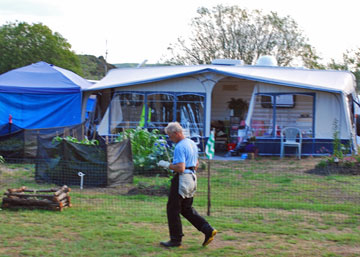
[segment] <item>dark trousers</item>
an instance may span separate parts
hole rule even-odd
[[[176,174],[171,181],[170,193],[168,198],[167,207],[167,214],[169,230],[170,235],[170,239],[174,241],[181,242],[183,234],[181,221],[180,214],[184,217],[196,228],[203,233],[207,233],[213,229],[206,220],[201,216],[197,212],[192,206],[193,198],[182,198],[178,192],[179,184],[179,176],[180,175]]]

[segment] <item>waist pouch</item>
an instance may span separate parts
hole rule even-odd
[[[179,194],[184,198],[192,198],[194,195],[196,191],[197,187],[197,178],[195,174],[193,173],[184,173],[179,175]]]

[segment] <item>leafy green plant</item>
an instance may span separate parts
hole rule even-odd
[[[52,142],[61,142],[62,140],[66,140],[66,141],[79,144],[88,145],[99,145],[99,141],[95,139],[91,140],[90,140],[86,137],[82,140],[78,140],[77,138],[69,136],[63,137],[57,136],[53,138]]]
[[[334,158],[342,159],[344,156],[344,155],[343,151],[345,150],[345,146],[341,143],[341,141],[339,137],[339,126],[338,121],[339,120],[335,119],[333,125],[333,154]]]
[[[340,167],[351,168],[355,167],[358,162],[360,161],[360,157],[358,156],[345,156],[351,152],[350,147],[350,143],[346,144],[347,145],[342,144],[339,135],[339,124],[337,119],[335,119],[333,123],[333,151],[332,155],[330,155],[330,151],[323,146],[323,148],[322,146],[318,152],[319,153],[329,153],[330,156],[329,156],[327,160],[321,160],[316,166],[316,168],[324,168],[330,165],[334,166],[334,164],[335,164]]]
[[[228,108],[234,110],[234,116],[237,116],[243,118],[244,115],[248,109],[248,105],[247,101],[244,100],[240,98],[231,98],[231,100],[227,102],[228,104]]]
[[[119,134],[115,141],[118,142],[122,141],[125,138],[130,138],[131,142],[133,158],[134,165],[137,170],[153,170],[157,168],[157,163],[161,160],[171,161],[171,156],[173,155],[174,145],[170,146],[168,145],[164,135],[160,134],[158,129],[154,129],[151,131],[139,127],[135,129],[129,129]]]
[[[0,164],[3,163],[5,163],[5,160],[3,156],[0,156]]]
[[[328,164],[327,160],[321,160],[316,166],[316,168],[324,168],[328,166]]]

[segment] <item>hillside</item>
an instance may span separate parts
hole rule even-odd
[[[105,76],[105,67],[107,68],[107,72],[108,71],[117,67],[104,61],[106,60],[102,57],[104,56],[96,57],[92,55],[78,55],[83,73],[83,77],[86,79],[95,80],[99,80]]]
[[[105,76],[105,63],[106,63],[107,71],[108,71],[115,68],[135,68],[140,64],[138,63],[125,63],[111,64],[106,62],[103,56],[98,57],[91,55],[78,55],[83,72],[83,76],[85,79],[94,80],[99,80]],[[163,66],[166,66],[166,64],[145,64],[141,67]]]

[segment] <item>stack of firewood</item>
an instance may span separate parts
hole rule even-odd
[[[25,187],[14,189],[9,189],[3,194],[5,195],[2,201],[1,208],[18,209],[24,208],[31,209],[41,209],[62,211],[66,207],[71,207],[69,192],[72,190],[65,185],[61,188],[45,189],[28,189]]]

